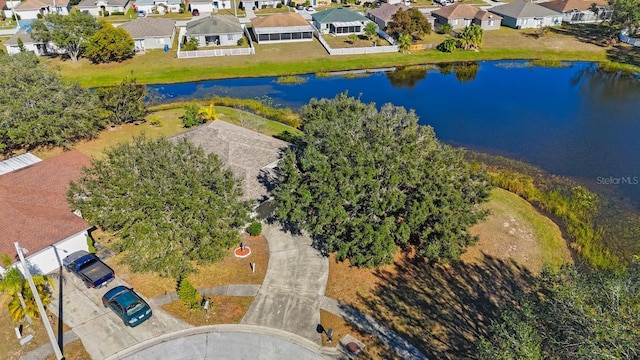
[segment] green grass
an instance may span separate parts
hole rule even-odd
[[[139,83],[170,83],[213,79],[294,75],[360,69],[367,69],[446,62],[512,59],[536,59],[548,61],[608,61],[615,59],[630,61],[634,68],[640,69],[639,57],[621,55],[627,47],[615,48],[599,46],[573,32],[552,32],[540,38],[534,38],[526,31],[503,28],[485,33],[485,44],[480,51],[457,51],[453,53],[443,53],[436,50],[425,50],[409,54],[393,53],[341,56],[329,56],[318,41],[284,44],[256,45],[256,54],[244,56],[224,57],[214,57],[191,59],[177,59],[175,51],[152,50],[120,63],[92,64],[83,58],[76,63],[58,59],[43,59],[52,66],[60,69],[60,74],[66,79],[78,82],[83,86],[94,87],[120,83],[124,77],[133,75]],[[422,40],[431,43],[439,43],[442,36],[431,35]],[[580,33],[588,31],[581,28]]]
[[[283,76],[278,78],[276,81],[279,84],[293,84],[291,85],[298,84],[302,84],[308,81],[308,78],[303,77],[299,76]]]

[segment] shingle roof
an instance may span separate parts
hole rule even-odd
[[[442,17],[448,19],[472,19],[474,18],[482,20],[490,18],[492,15],[485,11],[473,6],[466,4],[461,3],[457,3],[449,6],[445,6],[439,9],[432,11],[431,13]],[[495,19],[500,17],[493,15]]]
[[[60,7],[67,7],[69,3],[69,0],[27,0],[22,2],[15,7],[15,10],[37,10],[45,7],[54,5]]]
[[[29,250],[31,254],[35,253],[71,236],[90,228],[89,224],[83,219],[72,213],[66,199],[66,191],[70,181],[80,178],[82,166],[90,166],[90,158],[77,151],[70,151],[59,156],[4,174],[0,176],[0,253],[15,254],[14,242],[19,241],[21,246]]]
[[[30,33],[27,33],[25,29],[21,27],[21,29],[10,37],[5,43],[5,45],[17,45],[18,43],[18,39],[22,40],[23,44],[27,45],[28,44],[32,44],[37,42],[32,38]]]
[[[145,5],[154,5],[156,1],[157,0],[136,0],[136,6]],[[170,0],[166,1],[167,5],[179,5],[181,2],[181,0]],[[195,1],[191,1],[192,4]]]
[[[192,35],[228,34],[239,33],[243,31],[238,18],[228,15],[217,15],[215,14],[208,17],[204,17],[196,20],[193,20],[187,23],[186,28],[187,34]]]
[[[282,27],[297,26],[310,26],[309,22],[306,21],[300,14],[296,13],[288,13],[284,14],[279,14],[261,17],[256,17],[251,19],[251,22],[254,28]]]
[[[407,11],[410,8],[401,3],[392,4],[386,3],[382,3],[380,7],[367,11],[368,14],[371,14],[380,19],[384,21],[390,21],[395,13],[400,9]]]
[[[77,8],[96,8],[97,6],[97,0],[83,0],[75,6],[79,7]],[[100,0],[107,5],[112,6],[120,6],[124,7],[130,1],[128,0]]]
[[[323,11],[312,14],[312,19],[320,23],[347,22],[360,21],[360,22],[368,20],[364,16],[354,11],[343,8],[335,8]]]
[[[529,18],[540,17],[555,16],[559,15],[559,12],[543,7],[537,4],[526,1],[517,1],[513,3],[496,6],[488,9],[488,11],[498,14],[502,16],[507,16],[513,18]]]
[[[243,199],[248,200],[265,200],[268,190],[259,179],[260,175],[270,171],[269,165],[274,165],[279,158],[281,150],[288,147],[289,143],[234,125],[218,120],[206,124],[170,138],[176,140],[184,138],[203,148],[206,153],[215,153],[219,158],[243,183]]]
[[[539,5],[547,8],[553,10],[560,12],[566,12],[575,9],[581,11],[585,10],[590,9],[592,4],[596,3],[598,5],[606,5],[608,2],[601,0],[555,0],[551,1],[538,3]]]
[[[126,30],[130,34],[133,39],[141,39],[151,37],[170,37],[175,31],[175,21],[170,19],[157,18],[143,17],[120,25],[120,27]]]

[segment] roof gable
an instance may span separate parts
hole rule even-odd
[[[539,5],[555,11],[562,12],[566,12],[575,9],[581,11],[587,10],[591,8],[592,4],[603,5],[607,5],[606,1],[598,0],[554,0],[550,1],[538,3]]]
[[[15,7],[15,10],[32,10],[44,8],[49,7],[53,7],[55,3],[55,7],[67,7],[69,4],[69,0],[25,0]]]
[[[311,26],[300,14],[296,13],[287,13],[285,14],[278,14],[261,17],[256,17],[251,19],[251,22],[254,28],[282,27],[301,26]]]
[[[507,16],[513,18],[527,18],[542,17],[557,16],[561,13],[530,2],[521,0],[513,3],[501,5],[488,9],[489,11],[503,16]]]
[[[83,0],[75,7],[82,8],[97,8],[103,5],[112,6],[117,6],[124,7],[128,4],[129,0]]]
[[[175,21],[170,19],[143,17],[120,25],[120,27],[126,30],[130,34],[133,39],[139,39],[149,37],[171,37],[175,31]]]
[[[243,31],[238,18],[228,15],[219,15],[215,14],[208,17],[204,17],[199,19],[188,22],[186,26],[187,34],[192,35],[226,34],[241,33]]]
[[[362,15],[354,11],[339,7],[312,14],[312,19],[320,23],[347,22],[359,21],[360,22],[367,21],[367,19]]]
[[[400,9],[407,11],[409,7],[401,3],[391,4],[387,3],[383,3],[380,7],[367,11],[367,13],[372,15],[382,20],[386,21],[390,21],[395,13]]]
[[[90,228],[89,224],[83,219],[72,213],[66,199],[66,191],[71,181],[76,180],[81,176],[83,166],[90,166],[91,159],[77,151],[71,151],[59,156],[4,174],[0,176],[0,252],[11,254],[15,253],[14,242],[19,241],[22,247],[27,248],[31,253],[35,253],[71,236]]]

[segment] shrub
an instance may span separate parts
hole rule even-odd
[[[179,283],[178,290],[178,295],[179,299],[185,303],[190,309],[194,309],[199,307],[200,303],[200,297],[195,287],[186,279],[182,279]]]
[[[238,39],[237,44],[239,46],[244,46],[245,44],[245,39],[246,38],[242,37]]]
[[[279,9],[283,7],[283,4],[281,3],[277,3],[276,7]]]
[[[150,119],[149,124],[152,126],[158,127],[162,127],[163,125],[162,119],[160,117],[156,116],[152,116]]]
[[[296,7],[296,3],[295,1],[291,1],[289,4],[290,7],[294,7],[294,8]]]
[[[266,9],[267,7],[266,3],[265,5],[264,3],[261,7],[261,9]]]
[[[452,31],[452,26],[449,24],[445,24],[441,26],[440,26],[437,32],[441,34],[446,34]]]
[[[125,13],[123,12],[117,11],[115,11],[110,14],[112,15],[125,15]]]
[[[454,52],[457,46],[457,42],[456,39],[450,38],[446,39],[441,43],[437,46],[437,49],[442,52],[447,52],[449,53]]]
[[[183,44],[182,49],[184,51],[192,51],[197,50],[199,46],[199,42],[197,38],[193,37],[190,37],[187,42]]]
[[[260,235],[262,230],[262,226],[260,222],[254,221],[247,227],[247,232],[252,236],[256,236]]]

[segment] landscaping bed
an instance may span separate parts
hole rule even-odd
[[[191,309],[181,301],[177,301],[163,306],[161,308],[176,317],[194,326],[200,326],[220,324],[238,324],[250,306],[255,297],[223,296],[209,296],[210,307],[208,312],[203,309]]]

